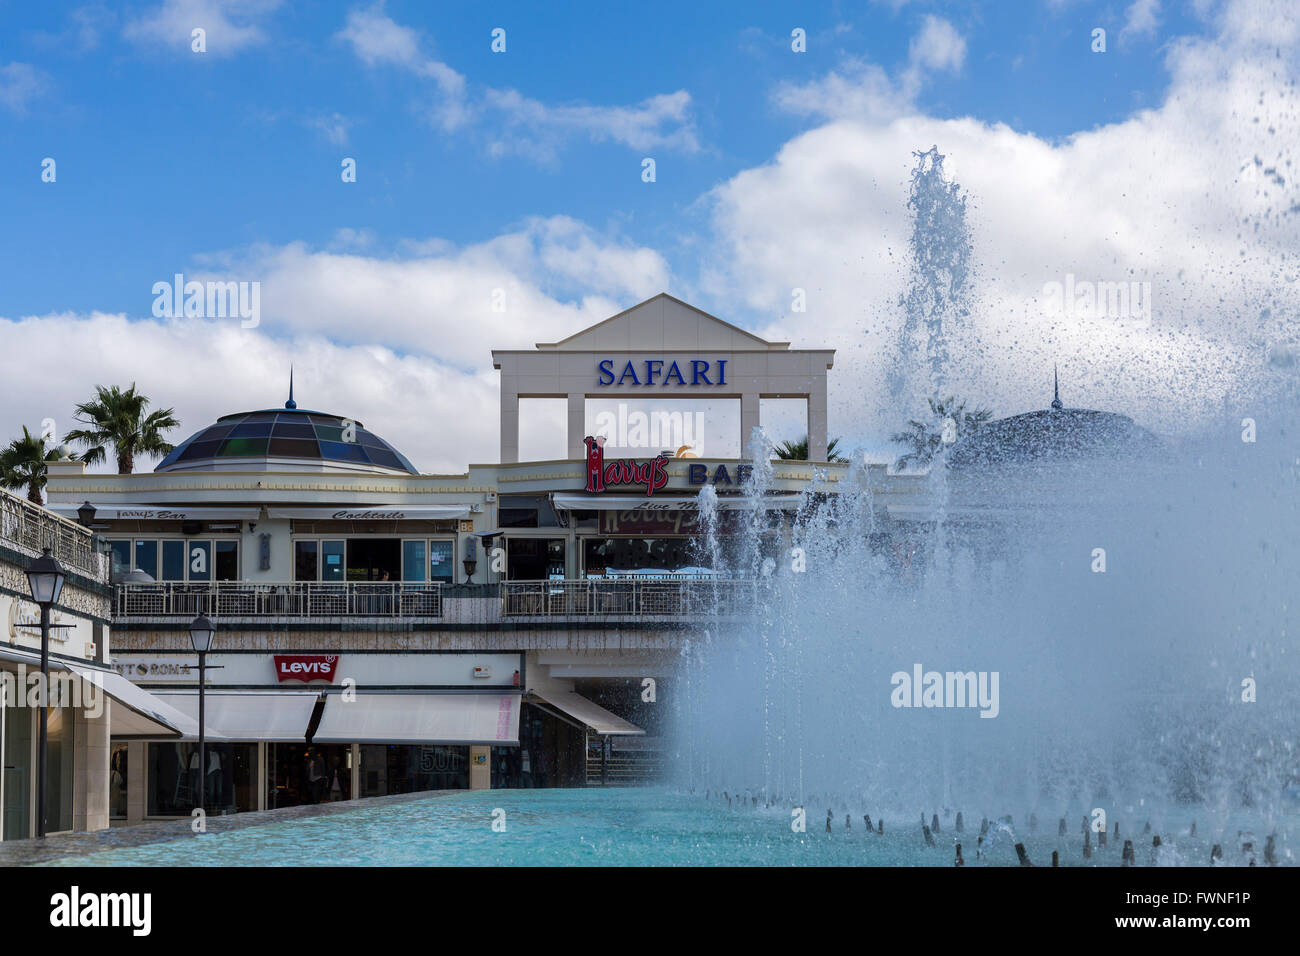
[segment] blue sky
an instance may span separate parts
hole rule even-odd
[[[1054,138],[1121,118],[1135,107],[1158,101],[1168,80],[1153,36],[1118,45],[1125,8],[1107,3],[835,4],[599,4],[567,5],[559,16],[534,3],[470,5],[388,2],[387,16],[421,34],[421,50],[464,75],[470,90],[510,89],[549,105],[622,106],[680,90],[689,91],[696,150],[594,141],[583,132],[564,136],[551,154],[488,156],[489,129],[442,130],[425,119],[434,94],[426,80],[399,70],[365,67],[339,35],[351,6],[326,3],[285,5],[255,19],[267,39],[226,53],[215,36],[206,56],[192,53],[184,41],[122,39],[122,28],[151,5],[127,4],[125,13],[78,4],[4,4],[0,62],[30,62],[44,73],[41,90],[22,115],[3,115],[0,189],[9,219],[25,225],[0,237],[5,272],[4,314],[21,315],[66,309],[147,312],[149,285],[197,256],[261,242],[327,244],[338,228],[370,229],[381,248],[405,239],[445,238],[457,243],[484,241],[525,216],[568,215],[659,247],[677,272],[690,271],[690,258],[672,245],[698,196],[737,171],[763,162],[807,122],[774,111],[767,96],[777,81],[808,81],[848,57],[861,57],[893,70],[906,66],[909,43],[926,16],[939,11],[963,33],[968,51],[961,73],[941,73],[921,92],[917,103],[933,116],[969,116]],[[1111,27],[1108,55],[1090,53],[1090,32],[1096,25]],[[58,162],[57,189],[40,182],[38,163],[48,155]],[[358,182],[341,184],[338,163],[347,155],[358,160]],[[652,188],[639,179],[643,154],[656,157],[658,179]],[[790,31],[798,25],[809,33],[807,54],[790,51]],[[506,53],[490,52],[490,31],[506,28]],[[1166,29],[1201,28],[1172,14]]]
[[[831,432],[870,447],[912,415],[881,391],[908,269],[906,186],[913,151],[938,144],[969,197],[975,260],[973,307],[951,386],[1005,415],[1043,405],[1044,369],[1061,362],[1067,402],[1125,411],[1149,426],[1176,432],[1220,409],[1268,355],[1296,340],[1286,316],[1294,286],[1274,281],[1296,244],[1293,182],[1262,173],[1290,162],[1300,28],[1293,7],[1273,0],[939,2],[566,4],[285,3],[274,0],[144,0],[134,3],[0,4],[0,329],[5,340],[41,356],[0,383],[0,427],[66,418],[92,382],[133,381],[182,416],[185,435],[220,413],[276,402],[291,359],[307,403],[366,418],[426,470],[457,470],[496,455],[495,380],[489,350],[557,339],[662,290],[762,334],[838,351],[831,398]],[[151,317],[152,285],[175,274],[262,282],[261,326]],[[1043,292],[1066,278],[1151,283],[1155,310],[1135,323],[1062,312]],[[493,289],[509,290],[510,310],[495,316],[486,306]],[[1169,380],[1181,381],[1180,417],[1169,417]],[[206,53],[191,51],[192,26],[206,25]],[[790,310],[793,289],[808,291],[808,313]],[[341,182],[340,162],[356,159],[357,182]],[[791,51],[793,28],[806,30],[807,53]],[[495,27],[506,29],[506,53],[490,50]],[[41,182],[44,158],[56,160],[57,182]],[[1106,29],[1106,52],[1093,52],[1092,30]],[[642,182],[643,158],[656,160],[656,181]]]

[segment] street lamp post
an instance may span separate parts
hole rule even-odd
[[[65,579],[64,569],[53,556],[50,548],[45,547],[41,556],[32,561],[27,570],[29,589],[33,600],[41,609],[41,654],[42,696],[39,720],[38,779],[37,838],[45,838],[47,825],[47,751],[49,686],[49,640],[51,607],[58,601]]]
[[[205,690],[206,656],[211,649],[214,641],[215,629],[206,615],[201,614],[191,623],[189,631],[193,649],[197,652],[199,659],[199,709],[198,713],[200,770],[198,807],[206,813],[206,788],[207,784],[205,738]]]

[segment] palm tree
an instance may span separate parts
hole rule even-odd
[[[951,418],[956,428],[955,441],[967,436],[992,418],[992,410],[985,408],[978,408],[971,412],[966,411],[966,400],[958,401],[951,395],[945,399],[928,398],[931,415],[929,423],[913,419],[908,422],[910,430],[893,434],[892,441],[908,446],[912,449],[897,460],[895,467],[899,470],[928,465],[943,443],[942,423]]]
[[[788,460],[805,460],[809,459],[808,437],[806,434],[802,439],[795,441],[786,441],[774,447],[774,452],[779,459]],[[836,453],[839,438],[833,438],[828,442],[827,451],[827,461],[847,461],[845,457]]]
[[[22,437],[15,439],[0,451],[0,484],[7,488],[16,489],[26,488],[28,499],[37,504],[42,504],[42,492],[47,480],[46,462],[76,458],[58,445],[47,449],[43,435],[31,433],[27,427],[22,426]]]
[[[106,447],[111,444],[116,457],[119,474],[132,474],[136,454],[166,455],[175,447],[163,439],[162,432],[180,425],[171,408],[158,410],[145,415],[151,400],[137,392],[134,382],[125,392],[117,386],[96,386],[97,399],[76,406],[76,419],[89,427],[68,432],[66,440],[86,445],[82,459],[92,464],[106,460]]]

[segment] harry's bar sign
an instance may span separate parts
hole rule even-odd
[[[727,360],[710,361],[697,359],[667,362],[663,360],[626,361],[620,370],[616,368],[614,359],[602,359],[598,366],[597,386],[621,386],[626,385],[651,387],[656,385],[684,387],[715,386],[726,386],[726,370]]]
[[[605,491],[607,486],[639,484],[645,486],[647,496],[653,496],[654,492],[666,486],[668,482],[666,467],[668,460],[663,453],[650,460],[638,462],[632,459],[618,459],[606,462],[604,458],[603,440],[588,436],[583,439],[586,446],[586,470],[587,478],[586,491],[590,493],[600,493]]]

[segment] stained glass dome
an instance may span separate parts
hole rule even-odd
[[[360,421],[331,414],[288,407],[229,414],[180,443],[154,470],[160,472],[198,470],[339,471],[419,474],[408,459],[382,438],[365,429]]]

